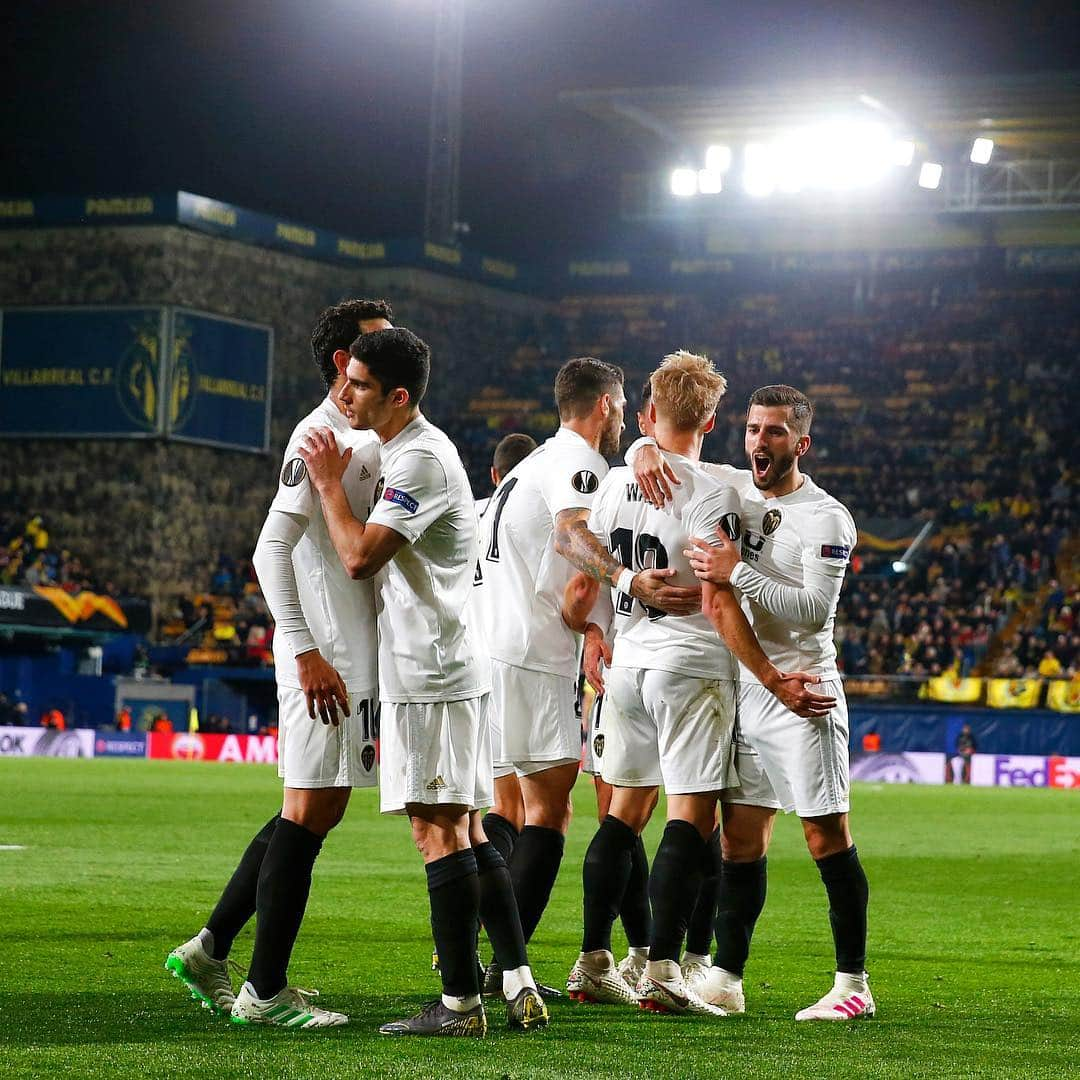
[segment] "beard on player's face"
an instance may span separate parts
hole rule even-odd
[[[794,451],[784,452],[772,451],[761,447],[757,447],[747,452],[755,486],[760,490],[769,490],[774,487],[790,474],[796,459]]]
[[[622,413],[617,414],[613,413],[608,419],[608,423],[602,431],[599,448],[599,453],[604,457],[612,457],[618,453],[623,427]]]

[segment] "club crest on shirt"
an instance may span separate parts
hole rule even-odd
[[[375,763],[376,757],[376,751],[374,745],[368,743],[363,746],[361,753],[361,762],[365,771],[370,772]]]
[[[583,494],[592,494],[599,488],[599,480],[596,474],[588,470],[582,470],[574,474],[571,481],[573,488],[577,491]]]
[[[593,744],[593,749],[595,757],[598,758],[602,758],[605,742],[605,738],[603,734],[597,734],[594,739]]]
[[[281,476],[281,482],[288,487],[293,487],[298,485],[307,477],[305,461],[298,457],[289,460],[283,468]]]
[[[400,505],[411,514],[415,514],[419,508],[420,502],[408,493],[400,489],[391,488],[387,488],[383,491],[382,498],[385,500]]]
[[[762,531],[765,536],[769,536],[773,534],[779,526],[781,522],[781,512],[777,509],[771,509],[762,517]]]
[[[734,542],[740,538],[741,532],[741,521],[739,515],[733,512],[729,512],[723,516],[720,522],[720,526],[728,539]]]

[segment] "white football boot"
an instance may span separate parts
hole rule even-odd
[[[699,983],[692,988],[707,1002],[720,1007],[728,1014],[741,1014],[745,1012],[745,1000],[742,979],[717,966],[712,966]]]
[[[627,955],[617,964],[617,970],[631,990],[635,989],[644,971],[648,955],[648,949],[630,950]]]
[[[700,995],[702,985],[712,965],[711,956],[684,952],[680,966],[685,984],[690,989]]]
[[[675,960],[648,961],[637,988],[640,1008],[655,1013],[672,1013],[713,1016],[718,1018],[726,1016],[725,1010],[707,1002],[685,985],[679,964]]]
[[[567,989],[571,1000],[587,1003],[637,1005],[639,999],[633,989],[629,987],[616,966],[611,951],[597,950],[592,952],[580,954],[567,979]]]
[[[347,1015],[319,1008],[311,1004],[311,999],[318,995],[318,991],[304,990],[294,987],[286,987],[273,997],[265,1000],[257,998],[250,982],[245,982],[237,995],[231,1011],[231,1022],[238,1024],[263,1024],[300,1029],[309,1029],[339,1026],[348,1023]]]
[[[239,971],[238,965],[226,960],[214,960],[207,951],[200,934],[172,950],[165,963],[165,968],[186,985],[193,998],[217,1015],[228,1015],[236,998],[229,973],[230,965]]]
[[[795,1021],[816,1020],[841,1021],[874,1017],[876,1009],[874,1000],[870,992],[866,975],[856,975],[837,972],[832,990],[813,1005],[796,1013]]]

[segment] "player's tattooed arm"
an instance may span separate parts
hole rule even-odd
[[[603,584],[618,588],[620,577],[625,569],[619,560],[611,553],[588,527],[589,509],[575,508],[558,512],[555,523],[555,550],[580,571]],[[687,588],[668,584],[667,579],[675,575],[675,569],[650,569],[634,573],[630,588],[631,595],[648,605],[672,615],[690,615],[701,611],[701,593],[699,588]]]
[[[372,578],[407,542],[406,538],[394,530],[381,525],[366,525],[354,516],[341,482],[352,453],[350,447],[340,454],[332,430],[323,428],[307,432],[298,450],[307,467],[308,474],[319,495],[331,541],[346,571],[355,579]]]

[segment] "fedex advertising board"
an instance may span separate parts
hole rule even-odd
[[[975,754],[972,766],[972,784],[976,786],[1033,787],[1068,789],[1080,789],[1080,757],[1055,756],[1043,757],[1023,755],[1001,755]]]

